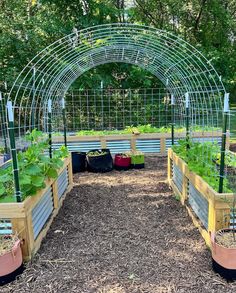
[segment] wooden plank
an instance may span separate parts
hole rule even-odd
[[[181,202],[184,206],[186,199],[187,201],[188,195],[188,179],[184,174],[183,176],[183,180],[182,191]]]
[[[69,185],[73,185],[73,174],[72,165],[72,161],[70,161],[70,164],[69,162],[67,169],[68,167],[68,177]]]
[[[136,137],[132,136],[130,142],[130,146],[131,150],[135,151],[136,149]]]
[[[221,201],[215,200],[214,205],[216,221],[215,226],[216,231],[224,228],[228,228],[230,224],[230,203],[220,200]]]
[[[101,148],[103,149],[107,148],[107,144],[106,139],[105,137],[101,137],[100,140]]]
[[[169,148],[168,153],[167,170],[168,181],[169,183],[172,177],[172,163],[173,165],[172,160],[169,154],[170,154],[170,150]]]
[[[68,136],[67,139],[68,142],[73,142],[94,141],[100,141],[103,137],[106,141],[109,140],[131,140],[132,137],[136,137],[138,139],[157,139],[164,138],[171,139],[171,133],[143,133],[141,134],[119,134],[109,135],[79,136]],[[221,137],[221,131],[214,131],[210,132],[193,132],[192,137],[200,138],[205,137]],[[64,142],[64,140],[63,136],[54,136],[53,139],[53,143],[60,142]],[[186,136],[185,132],[176,132],[175,135],[176,138],[183,138]]]
[[[12,227],[13,231],[18,235],[22,242],[21,246],[22,250],[23,257],[26,261],[27,260],[30,258],[31,252],[29,245],[30,241],[29,240],[29,235],[28,228],[26,220],[26,218],[20,218],[22,219],[16,218],[18,219],[15,218],[11,219]]]
[[[53,199],[54,209],[58,209],[59,205],[58,190],[58,182],[56,181],[54,181],[52,185],[52,191]]]
[[[0,206],[0,218],[3,219],[21,218],[24,218],[25,216],[25,207],[23,202],[21,203],[1,203]]]
[[[204,228],[203,227],[200,221],[201,220],[198,220],[196,216],[195,215],[195,214],[189,206],[185,205],[186,208],[188,213],[191,218],[194,225],[199,231],[205,241],[207,246],[210,247],[211,247],[211,242],[209,232]]]
[[[166,152],[166,140],[163,136],[160,140],[160,150],[161,154],[165,154]]]

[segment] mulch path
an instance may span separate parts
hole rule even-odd
[[[192,223],[185,209],[175,198],[165,182],[166,178],[166,158],[146,158],[146,168],[141,170],[121,172],[115,171],[104,174],[93,174],[85,173],[74,176],[75,186],[66,199],[39,251],[31,262],[27,264],[26,269],[19,279],[9,285],[0,288],[0,292],[27,292],[38,293],[47,292],[118,293],[130,292],[134,293],[177,292],[181,293],[236,292],[236,283],[228,283],[211,270],[211,255],[199,233]]]

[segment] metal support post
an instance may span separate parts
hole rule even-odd
[[[220,165],[220,169],[219,188],[219,193],[222,193],[223,191],[223,185],[224,177],[225,171],[224,173],[225,165],[225,154],[226,144],[227,126],[228,122],[229,106],[229,95],[227,92],[224,97],[224,101],[223,120],[223,124],[222,135],[221,150]]]
[[[4,143],[4,151],[6,155],[8,152],[7,141],[6,124],[5,109],[5,105],[3,99],[2,93],[0,91],[0,107],[1,119],[3,135]]]
[[[191,148],[190,147],[189,143],[190,139],[190,134],[189,119],[190,118],[189,115],[189,93],[187,93],[189,92],[185,93],[185,100],[186,116],[186,135],[187,149]]]
[[[49,157],[52,158],[52,101],[50,98],[48,101],[48,130],[49,146]]]
[[[12,160],[13,172],[14,180],[16,201],[20,202],[22,201],[21,190],[20,192],[19,173],[16,148],[15,142],[14,125],[14,117],[12,103],[13,102],[9,101],[7,102],[8,118],[8,129],[10,141],[10,145]]]
[[[174,109],[175,101],[174,96],[175,95],[171,94],[171,141],[173,146],[174,144],[174,126],[175,124],[174,121],[175,123],[174,118]]]
[[[62,101],[62,106],[63,122],[64,138],[64,144],[66,148],[67,146],[67,138],[66,123],[66,119],[65,104],[65,100],[63,96]]]

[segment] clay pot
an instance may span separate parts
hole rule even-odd
[[[228,280],[236,280],[236,248],[227,248],[215,242],[215,235],[213,232],[211,235],[212,261],[212,266],[214,271],[218,273],[224,278]],[[232,233],[232,229],[223,229],[218,232],[225,233]]]
[[[116,154],[115,157],[114,162],[114,166],[116,170],[126,170],[130,169],[131,165],[131,158],[129,157],[124,157],[123,154]]]
[[[23,270],[23,264],[22,253],[20,245],[20,240],[17,240],[11,251],[7,252],[4,254],[0,256],[0,285],[4,285],[14,280],[18,274],[19,275]]]

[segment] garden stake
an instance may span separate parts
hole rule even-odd
[[[189,92],[185,93],[185,99],[186,115],[186,133],[187,149],[189,149],[190,148],[189,143],[190,138],[189,125],[189,93],[187,93]]]
[[[15,143],[14,124],[14,117],[13,113],[12,102],[10,101],[7,102],[8,118],[8,129],[10,141],[10,145],[12,158],[13,174],[14,178],[15,192],[16,200],[17,202],[21,202],[22,200],[20,188],[19,179],[19,172],[17,159],[17,155]]]
[[[66,125],[66,120],[65,105],[65,100],[63,96],[62,101],[62,109],[63,119],[64,135],[64,144],[66,148],[67,146],[67,140]]]
[[[222,193],[223,191],[224,170],[225,168],[225,158],[226,140],[226,136],[228,120],[229,108],[229,93],[226,93],[224,97],[224,105],[223,116],[224,114],[223,127],[222,137],[221,148],[220,167],[219,190],[219,193]]]
[[[171,94],[171,122],[172,120],[171,125],[171,137],[172,145],[174,145],[174,102],[175,104],[174,100],[174,96],[175,95]]]
[[[5,153],[9,152],[8,151],[7,145],[7,141],[6,128],[4,128],[4,124],[6,127],[6,122],[5,117],[6,119],[5,115],[4,102],[2,97],[2,93],[0,91],[0,106],[1,120],[3,121],[1,121],[3,129],[4,146]]]
[[[31,109],[32,109],[31,116],[31,132],[35,127],[35,75],[36,71],[34,66],[33,68],[33,84],[32,88],[33,98]]]
[[[101,114],[102,118],[101,116],[102,124],[102,131],[104,128],[104,119],[103,114],[104,116],[103,111],[103,81],[101,81],[101,108],[102,114],[101,112],[102,116]]]
[[[52,101],[50,98],[48,101],[48,129],[49,145],[49,157],[52,158],[52,123],[51,119],[52,113]]]

